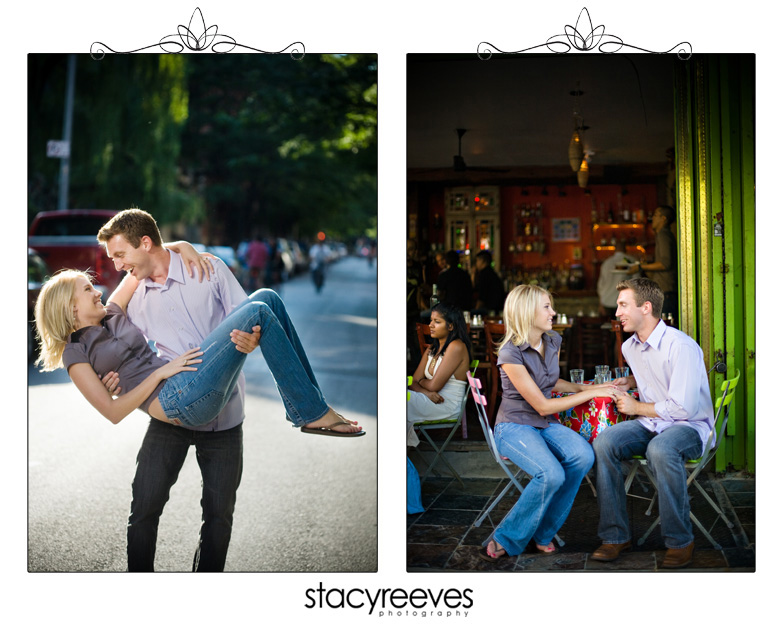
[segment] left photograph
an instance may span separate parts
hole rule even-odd
[[[299,59],[287,54],[110,55],[32,54],[28,56],[28,572],[219,571],[248,572],[375,572],[377,566],[377,55],[308,53]]]

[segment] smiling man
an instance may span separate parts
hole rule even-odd
[[[638,278],[619,282],[616,314],[625,331],[634,335],[623,343],[623,355],[631,370],[632,376],[614,381],[620,391],[613,393],[618,412],[637,417],[604,430],[594,441],[600,518],[598,534],[603,543],[590,557],[595,560],[612,561],[631,546],[631,533],[626,508],[622,462],[636,455],[644,455],[657,482],[661,532],[667,551],[662,566],[668,568],[682,568],[691,562],[694,544],[691,524],[685,460],[699,458],[709,443],[714,420],[709,385],[701,348],[692,338],[677,329],[668,326],[660,319],[664,296],[660,287],[650,279]],[[632,387],[637,387],[640,400],[636,400],[625,392]]]
[[[202,506],[202,527],[192,569],[199,571],[223,571],[231,535],[234,506],[242,472],[242,425],[244,418],[244,375],[240,375],[239,381],[224,409],[212,422],[200,427],[175,426],[152,418],[137,458],[137,467],[132,486],[132,501],[127,530],[128,571],[153,571],[159,519],[191,445],[195,446],[203,483]],[[118,270],[128,272],[119,289],[134,278],[138,285],[127,307],[127,317],[155,344],[160,356],[171,359],[192,347],[196,347],[247,295],[222,261],[213,259],[213,273],[209,281],[200,281],[190,275],[180,255],[163,247],[161,236],[154,218],[146,211],[131,209],[119,213],[100,229],[98,237]],[[258,335],[236,331],[249,346],[242,352],[251,352],[258,344]]]

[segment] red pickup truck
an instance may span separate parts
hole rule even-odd
[[[95,285],[106,297],[116,288],[122,277],[122,272],[116,270],[113,263],[107,256],[105,250],[95,238],[99,230],[118,211],[110,210],[67,210],[42,212],[36,215],[30,227],[28,237],[28,247],[34,249],[45,262],[52,272],[65,268],[89,271],[93,276]]]

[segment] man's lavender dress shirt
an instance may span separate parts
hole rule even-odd
[[[190,349],[201,345],[202,340],[237,306],[247,299],[247,295],[222,260],[211,260],[214,270],[208,281],[205,277],[200,284],[197,278],[189,276],[180,255],[169,250],[170,257],[169,271],[165,283],[159,284],[148,278],[140,282],[127,307],[128,318],[140,329],[148,339],[154,342],[159,355],[169,361]],[[185,428],[204,431],[222,431],[239,425],[244,420],[244,374],[241,374],[237,385],[224,409],[214,421],[202,426]]]
[[[661,320],[646,341],[642,343],[636,333],[623,343],[622,352],[635,378],[641,402],[654,404],[658,418],[639,417],[641,424],[651,431],[659,433],[676,424],[685,424],[697,430],[701,438],[704,450],[710,437],[714,421],[713,408],[708,380],[701,348],[691,337],[677,329],[668,326]]]

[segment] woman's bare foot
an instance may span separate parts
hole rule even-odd
[[[557,549],[552,541],[547,545],[542,545],[536,544],[536,547],[539,552],[547,554],[554,553],[558,550]]]
[[[358,426],[356,421],[350,421],[329,407],[328,412],[320,418],[302,427],[301,431],[308,433],[316,433],[324,435],[332,435],[348,437],[362,435],[364,435],[362,428]]]
[[[495,558],[501,557],[506,554],[505,550],[503,547],[493,540],[491,540],[487,547],[487,553],[490,557]]]
[[[507,554],[504,548],[494,540],[491,540],[486,547],[480,550],[479,556],[486,561],[491,562],[495,562],[507,555]]]

